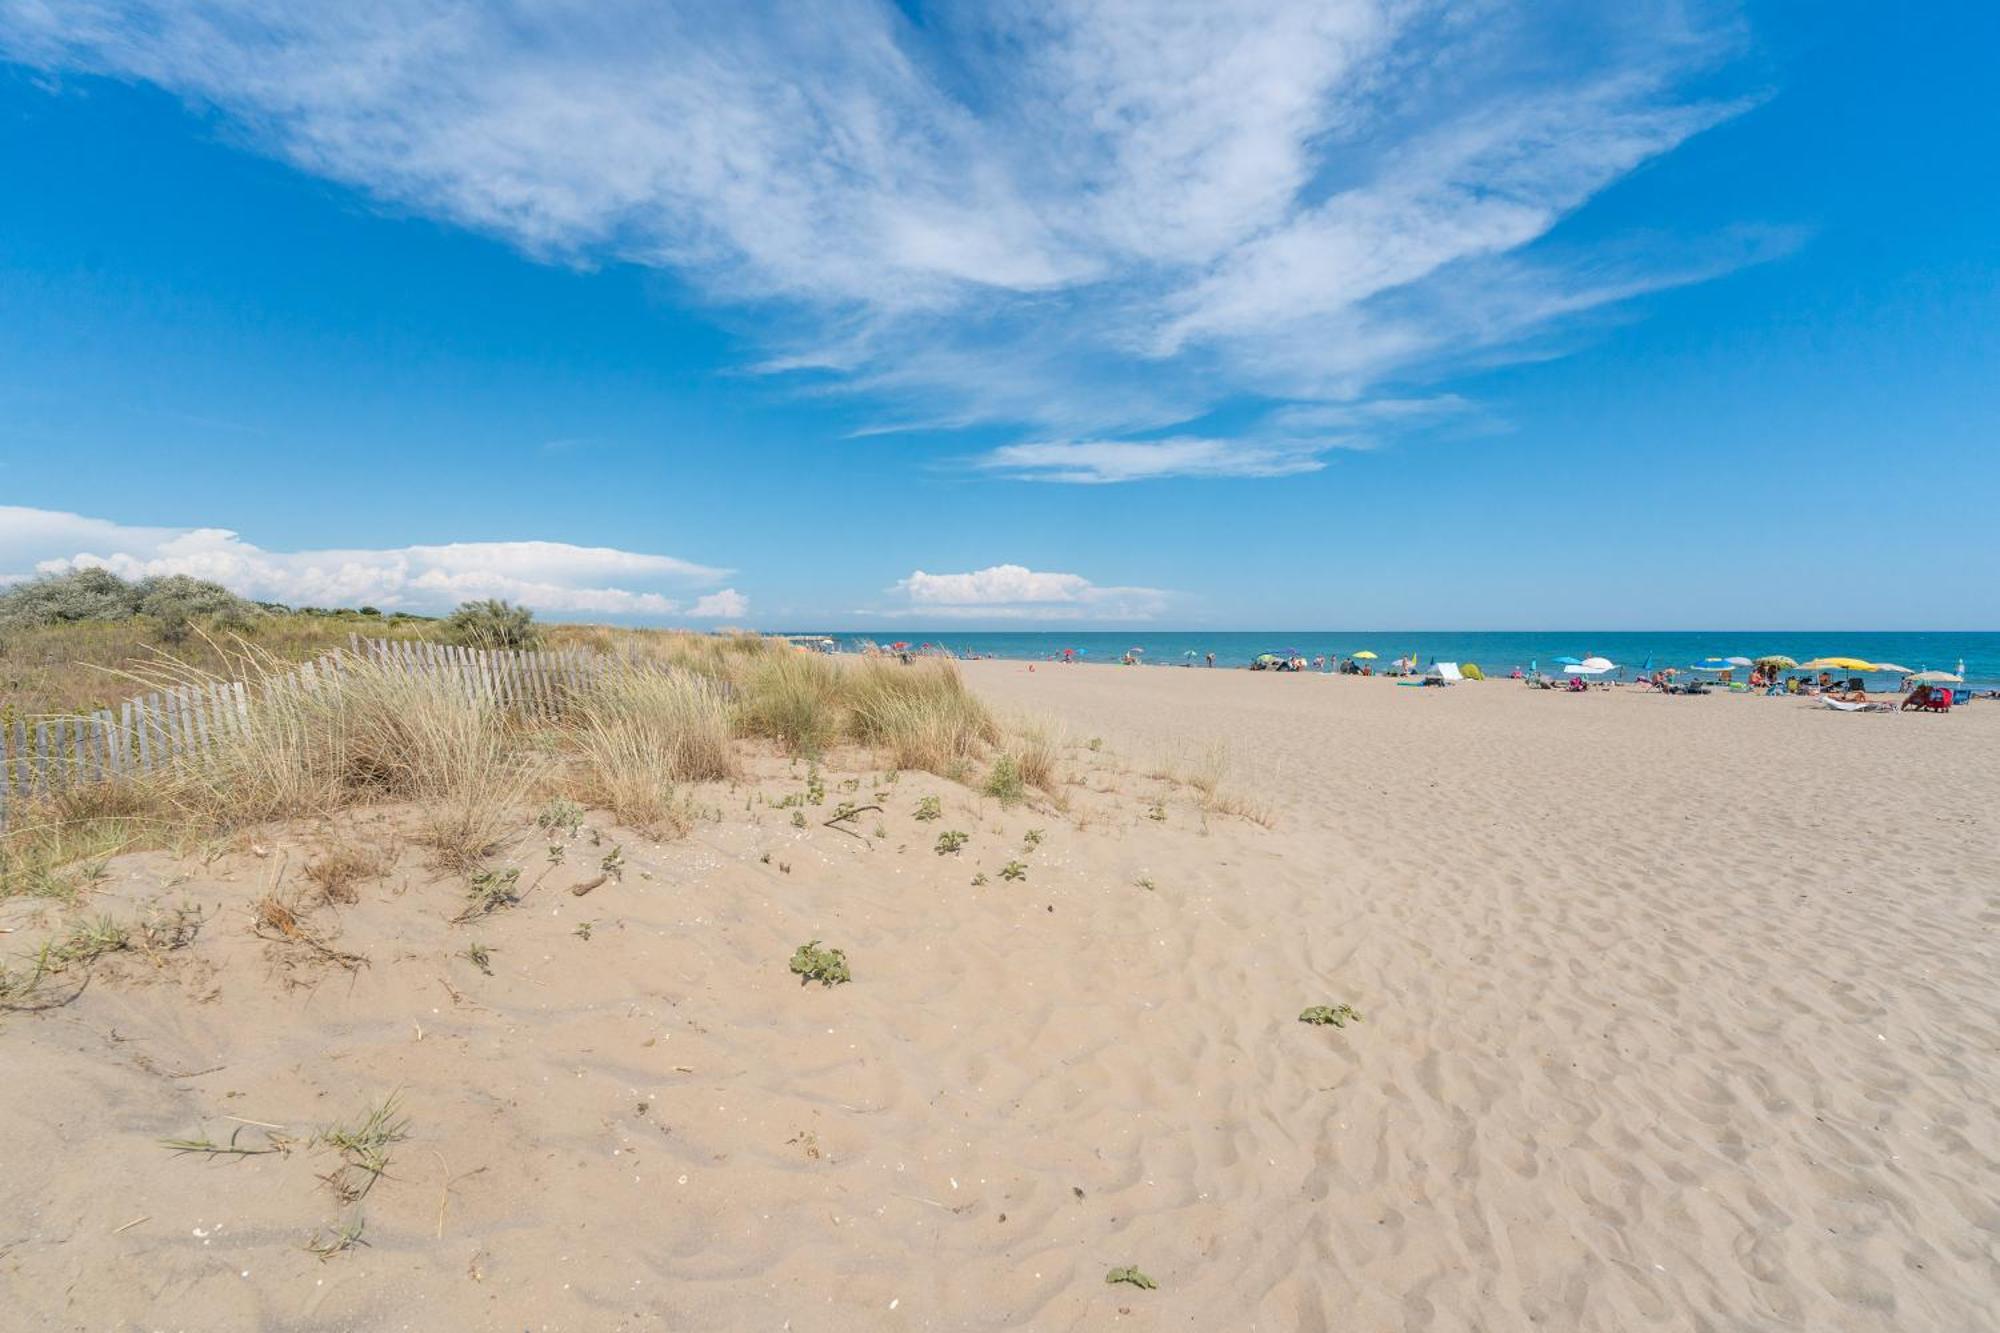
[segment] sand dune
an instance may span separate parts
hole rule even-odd
[[[333,830],[278,829],[213,858],[121,857],[84,911],[140,921],[153,903],[201,906],[209,921],[186,949],[111,956],[70,1004],[0,1019],[6,1195],[0,1198],[0,1290],[13,1327],[709,1329],[1981,1329],[2000,1306],[2000,1049],[2000,844],[1994,822],[2000,707],[1941,718],[1833,716],[1790,700],[1546,695],[1500,681],[1425,692],[1369,680],[989,663],[968,670],[990,701],[1067,722],[1068,810],[1001,804],[929,775],[870,773],[861,755],[828,764],[824,806],[777,805],[806,789],[805,768],[765,755],[752,782],[702,791],[709,814],[686,841],[657,844],[594,820],[523,903],[462,925],[463,884],[431,875],[414,852],[306,922],[328,946],[368,957],[352,972],[304,944],[252,934],[250,908],[329,840],[392,842],[398,811]],[[312,1137],[395,1094],[410,1124],[380,1179],[355,1206],[335,1197],[342,1154]],[[1232,793],[1269,813],[1268,828],[1155,771],[1199,771],[1218,739],[1229,745]],[[809,937],[846,950],[854,982],[801,988],[785,960]],[[61,914],[21,901],[0,905],[14,953],[63,926]],[[241,1133],[238,1143],[290,1150],[231,1159],[172,1155],[160,1139]],[[1348,1002],[1366,1018],[1341,1030],[1298,1023],[1305,1005]],[[527,824],[505,861],[541,875],[548,840]],[[322,1261],[303,1246],[360,1215],[356,1244]],[[875,804],[854,837],[820,823],[839,801]],[[624,878],[572,897],[616,843]],[[1140,1267],[1158,1289],[1104,1283],[1120,1265]],[[963,851],[937,854],[939,831],[965,831]]]

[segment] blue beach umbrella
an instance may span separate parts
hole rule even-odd
[[[1581,665],[1581,659],[1568,656],[1560,656],[1553,660],[1558,665],[1566,666],[1573,665]]]
[[[1728,671],[1736,668],[1736,663],[1730,659],[1724,658],[1709,657],[1693,664],[1693,669],[1704,671]]]

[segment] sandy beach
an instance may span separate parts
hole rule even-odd
[[[861,751],[831,755],[821,773],[764,749],[742,782],[704,786],[692,835],[658,843],[592,815],[574,835],[523,825],[510,854],[534,887],[516,908],[454,925],[465,895],[399,843],[395,808],[271,830],[190,856],[124,855],[74,913],[26,898],[0,903],[0,951],[20,955],[80,915],[141,921],[182,905],[205,917],[192,941],[109,957],[67,1004],[1,1017],[0,1321],[17,1328],[412,1329],[1969,1330],[1993,1326],[2000,1303],[2000,832],[2000,706],[1939,716],[1841,716],[1794,699],[1534,692],[1506,680],[1419,691],[1378,679],[977,662],[963,670],[996,711],[1060,721],[1067,798],[1010,805],[925,773],[886,774]],[[310,943],[256,927],[251,904],[301,876],[333,840],[391,847],[392,858],[311,916]],[[377,1179],[327,1136],[392,1098],[405,1125]],[[801,987],[786,958],[810,938],[846,951],[852,983]],[[366,1233],[320,1258],[342,1190],[365,1189]],[[1351,1004],[1363,1018],[1338,1029],[1298,1021],[1311,1004]],[[254,1155],[176,1154],[162,1140],[200,1138]],[[615,846],[624,874],[576,895]],[[882,807],[830,827],[838,803]],[[1106,1284],[1125,1265],[1158,1285]]]

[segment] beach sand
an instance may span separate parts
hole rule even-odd
[[[407,851],[353,903],[323,906],[303,918],[327,946],[367,956],[357,971],[300,942],[259,938],[251,906],[272,886],[291,893],[316,845],[389,841],[396,810],[345,820],[336,830],[276,829],[212,857],[115,859],[84,912],[140,920],[152,904],[196,904],[209,924],[186,949],[111,956],[70,1003],[37,1013],[0,1015],[0,1319],[8,1328],[1966,1330],[1994,1327],[2000,1309],[2000,705],[1945,716],[1844,716],[1796,700],[1532,692],[1506,680],[1423,691],[1378,679],[982,662],[967,677],[1000,710],[1057,718],[1068,728],[1066,811],[1042,798],[1014,807],[922,773],[888,781],[857,756],[831,760],[823,805],[783,806],[807,770],[768,753],[745,784],[702,789],[708,812],[688,838],[663,844],[594,821],[521,905],[463,925],[463,888]],[[359,1204],[342,1204],[339,1150],[312,1139],[395,1093],[409,1131]],[[22,953],[71,919],[42,903],[0,903],[0,951]],[[785,961],[808,938],[846,950],[854,979],[801,988]],[[201,1134],[290,1151],[208,1161],[159,1141]],[[347,1250],[322,1261],[303,1246],[359,1216],[365,1229]],[[504,860],[541,875],[547,839],[529,825]],[[1306,1005],[1350,1003],[1365,1017],[1342,1029],[1298,1021]],[[624,878],[572,897],[619,844]],[[823,825],[837,803],[877,804],[850,823],[859,837]],[[1158,1288],[1105,1284],[1107,1270],[1136,1265]],[[1229,774],[1210,798],[1206,783],[1226,745]]]

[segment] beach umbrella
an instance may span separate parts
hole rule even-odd
[[[1893,663],[1877,663],[1872,666],[1874,671],[1885,674],[1912,675],[1912,669]]]
[[[1600,656],[1593,656],[1583,660],[1579,665],[1587,669],[1600,672],[1613,669],[1616,665],[1609,660]]]
[[[1561,656],[1553,659],[1555,663],[1566,667],[1569,666],[1581,665],[1581,659],[1568,656]]]
[[[1378,655],[1371,651],[1365,650],[1352,654],[1353,660],[1373,660],[1377,659]]]
[[[1911,678],[1914,682],[1929,684],[1955,684],[1962,683],[1962,676],[1940,670],[1934,671],[1927,670],[1913,674]]]
[[[1751,659],[1738,656],[1732,656],[1725,660],[1733,666],[1738,667],[1749,667],[1755,664]]]
[[[898,641],[891,644],[891,649],[899,651],[908,649],[910,646],[907,641]]]
[[[1814,659],[1803,664],[1800,669],[1805,670],[1838,670],[1860,672],[1867,672],[1875,670],[1874,664],[1862,659],[1850,657],[1825,657]]]
[[[1692,664],[1694,669],[1704,671],[1725,671],[1734,669],[1736,664],[1732,659],[1711,657]]]
[[[1567,674],[1576,675],[1599,675],[1612,668],[1611,664],[1605,661],[1603,665],[1591,665],[1587,663],[1579,662],[1565,666],[1564,670]],[[1604,659],[1591,659],[1596,662]]]
[[[1792,658],[1782,655],[1767,655],[1757,658],[1754,664],[1769,669],[1773,668],[1782,669],[1796,669],[1799,664]]]

